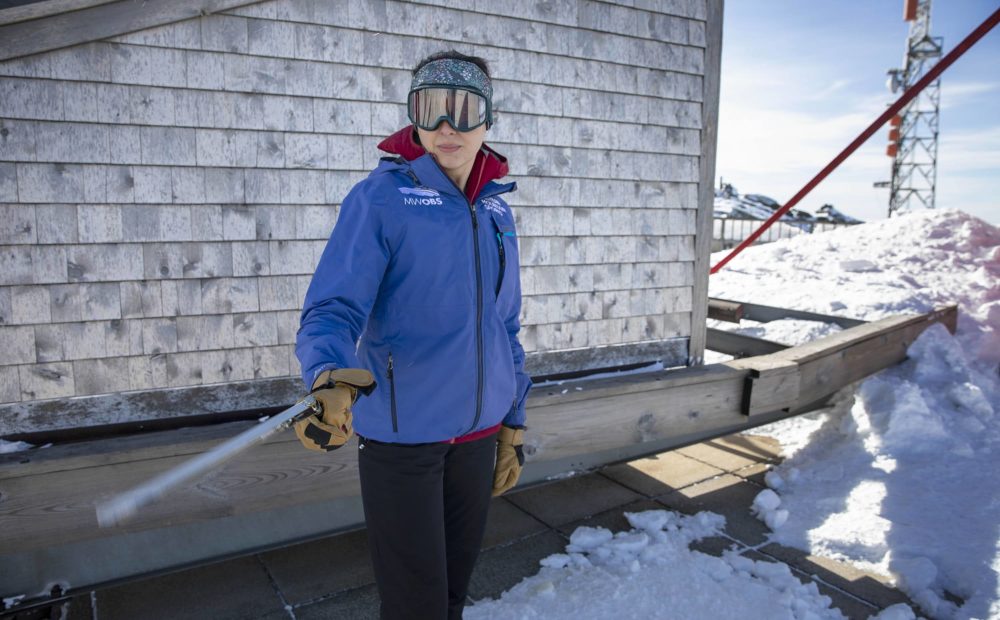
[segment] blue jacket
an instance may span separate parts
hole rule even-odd
[[[502,195],[517,188],[515,184],[486,183],[473,205],[428,154],[411,161],[386,159],[345,197],[335,228],[322,255],[306,295],[296,347],[307,390],[322,371],[334,368],[365,368],[372,372],[378,385],[370,395],[360,397],[353,408],[355,432],[365,437],[385,442],[416,443],[443,441],[497,425],[524,426],[525,399],[532,382],[524,370],[524,351],[518,340],[521,299],[518,248],[513,216]]]

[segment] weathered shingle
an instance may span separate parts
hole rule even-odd
[[[378,162],[377,142],[408,123],[404,102],[415,59],[450,46],[485,56],[494,69],[497,120],[489,142],[508,158],[520,191],[507,196],[515,211],[523,269],[522,341],[528,351],[613,344],[690,335],[705,53],[705,0],[584,1],[455,0],[449,3],[351,2],[335,3],[277,0],[0,64],[0,177],[0,328],[29,330],[6,335],[21,361],[0,361],[0,402],[281,376],[299,372],[293,349],[303,295],[348,191]]]

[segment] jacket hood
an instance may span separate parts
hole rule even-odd
[[[499,179],[507,175],[510,170],[506,158],[484,143],[477,155],[465,189],[465,194],[469,201],[473,203],[486,184]],[[383,151],[401,156],[407,160],[412,161],[426,154],[426,149],[414,139],[416,133],[413,125],[408,125],[380,142],[378,148]]]

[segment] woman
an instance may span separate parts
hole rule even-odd
[[[483,143],[493,119],[492,83],[484,60],[449,50],[423,59],[416,67],[406,103],[412,124],[381,142],[379,148],[396,156],[387,158],[346,196],[336,225],[307,291],[296,348],[305,381],[323,406],[323,414],[299,423],[295,431],[305,446],[316,451],[337,449],[357,430],[359,470],[366,523],[383,618],[461,618],[469,581],[482,541],[490,498],[514,486],[521,471],[525,398],[532,382],[524,370],[524,352],[518,340],[520,303],[517,243],[513,215],[502,197],[516,185],[494,183],[509,171],[505,159]]]

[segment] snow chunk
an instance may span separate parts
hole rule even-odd
[[[781,499],[775,492],[770,489],[766,489],[758,494],[753,501],[753,510],[758,513],[774,510],[778,508],[781,503]]]
[[[2,599],[3,601],[4,609],[10,609],[15,606],[20,604],[20,602],[24,599],[26,595],[23,594],[11,597],[6,597]]]
[[[625,518],[633,528],[640,529],[649,532],[655,532],[664,529],[668,524],[676,521],[676,513],[665,510],[651,510],[638,513],[624,513]]]
[[[937,568],[931,560],[925,557],[917,557],[909,559],[901,559],[892,561],[891,568],[897,576],[900,583],[910,591],[918,591],[930,588],[937,577],[938,572]]]
[[[765,483],[770,489],[781,490],[784,486],[785,482],[781,475],[772,469],[765,474]]]
[[[541,560],[539,565],[552,568],[564,568],[571,563],[571,557],[566,554],[553,554]]]
[[[773,531],[781,527],[787,520],[789,516],[789,511],[779,508],[782,499],[771,489],[765,489],[756,496],[753,502],[751,509],[757,517],[762,521]]]
[[[580,526],[572,534],[570,538],[570,545],[566,548],[571,551],[585,551],[594,549],[613,539],[612,531],[602,527],[598,527]]]
[[[25,442],[17,441],[13,441],[13,442],[0,439],[0,454],[12,453],[31,449],[33,445]]]

